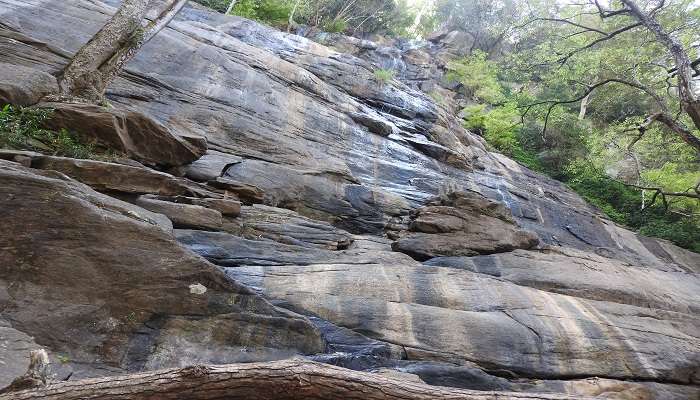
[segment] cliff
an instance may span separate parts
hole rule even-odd
[[[238,18],[212,13],[199,6],[188,6],[171,25],[145,46],[107,92],[113,110],[52,104],[64,122],[88,135],[110,129],[115,113],[142,115],[154,122],[128,125],[119,142],[132,159],[109,162],[63,158],[28,152],[0,151],[0,273],[0,387],[26,369],[28,349],[43,347],[51,351],[58,380],[199,364],[278,360],[296,355],[356,370],[414,374],[428,384],[482,390],[565,393],[613,398],[685,399],[700,396],[700,256],[660,240],[640,236],[615,224],[559,182],[533,172],[500,154],[489,152],[481,138],[465,130],[448,105],[436,103],[427,93],[438,91],[451,97],[450,88],[440,84],[441,63],[456,42],[438,38],[426,45],[398,47],[340,37],[303,38]],[[9,78],[23,67],[55,75],[111,14],[116,1],[66,0],[0,0],[0,87],[17,84],[16,93],[33,89]],[[388,63],[399,72],[394,81],[379,80],[373,72]]]

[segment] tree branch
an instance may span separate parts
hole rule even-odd
[[[583,51],[591,48],[605,41],[612,39],[618,35],[640,26],[642,26],[642,22],[639,22],[623,27],[611,32],[606,34],[606,36],[597,39],[582,47],[576,49],[568,53],[556,61],[560,64],[565,64],[570,58],[579,53]]]
[[[534,107],[540,105],[549,104],[547,112],[545,116],[544,125],[541,133],[543,138],[545,138],[549,118],[553,109],[558,105],[569,104],[579,102],[588,96],[596,89],[610,83],[620,83],[637,89],[644,92],[650,96],[656,101],[663,113],[667,112],[667,107],[660,96],[647,87],[639,83],[617,78],[610,78],[601,81],[589,86],[583,94],[575,98],[567,100],[548,100],[534,103],[518,108],[525,108],[525,112],[521,116],[521,120]]]
[[[684,192],[665,192],[662,188],[656,187],[651,187],[643,186],[635,184],[630,184],[622,182],[625,186],[636,188],[636,189],[653,191],[654,193],[650,202],[646,206],[642,207],[642,211],[651,207],[655,204],[657,198],[660,196],[662,200],[665,210],[668,210],[668,202],[667,197],[683,197],[687,198],[700,199],[700,182],[694,187],[695,193],[690,193],[690,191],[694,189],[692,187]]]

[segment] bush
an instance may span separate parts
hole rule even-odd
[[[225,12],[230,2],[230,0],[194,0],[194,2],[201,4],[212,9],[221,13]]]
[[[382,83],[386,83],[390,81],[394,78],[395,73],[396,72],[390,69],[378,69],[374,71],[374,75],[376,79]]]
[[[340,19],[331,19],[333,20],[328,20],[322,23],[321,28],[323,31],[331,33],[341,33],[346,31],[348,27],[348,23],[344,20]]]
[[[57,131],[48,130],[43,128],[44,122],[51,116],[52,110],[44,109],[24,108],[7,104],[0,111],[0,147],[21,150],[31,150],[49,154],[74,158],[94,158],[94,150],[92,145],[81,143],[76,135],[64,129]]]
[[[586,200],[600,209],[613,221],[631,228],[644,235],[666,239],[680,246],[696,252],[700,252],[700,221],[697,217],[690,218],[665,210],[663,206],[658,204],[642,210],[641,192],[635,188],[629,187],[607,176],[603,171],[596,168],[590,163],[580,160],[569,165],[564,174],[564,180],[569,186]]]
[[[276,27],[283,27],[287,25],[291,13],[294,6],[294,1],[288,0],[239,0],[232,10],[231,14],[258,21]]]
[[[449,81],[461,83],[471,96],[476,100],[490,104],[495,104],[503,102],[505,98],[502,88],[498,80],[498,68],[497,64],[487,59],[486,53],[479,51],[475,51],[472,55],[456,61],[450,61],[447,65],[448,72],[445,77]]]
[[[518,150],[522,150],[519,141],[518,131],[519,129],[519,117],[515,103],[508,103],[506,105],[495,107],[486,112],[486,105],[477,105],[468,107],[464,110],[467,115],[465,121],[465,128],[478,131],[486,140],[490,144],[499,151],[507,155],[512,156]]]

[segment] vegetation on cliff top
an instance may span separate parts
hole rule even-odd
[[[52,109],[26,108],[6,104],[0,110],[0,148],[5,148],[36,151],[48,154],[76,158],[96,158],[94,146],[88,143],[84,143],[73,133],[63,129],[56,131],[43,128],[44,123],[51,115]]]

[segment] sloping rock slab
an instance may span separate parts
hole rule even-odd
[[[37,155],[33,159],[31,163],[32,168],[57,171],[65,174],[100,191],[113,191],[137,194],[182,195],[188,193],[189,189],[173,176],[147,168],[99,161],[91,160],[83,160],[61,157]]]
[[[139,112],[109,108],[88,104],[46,103],[40,103],[38,107],[53,109],[53,114],[46,123],[47,127],[56,130],[64,128],[70,131],[75,132],[84,140],[126,155],[147,165],[165,167],[183,166],[192,162],[203,156],[207,148],[206,139],[202,138],[198,139],[189,137],[186,140],[175,135],[167,128],[155,120]]]
[[[186,204],[199,206],[215,210],[222,214],[223,216],[234,217],[240,216],[241,208],[241,203],[236,200],[220,198],[202,198],[182,196],[147,196],[150,198],[172,202],[180,204]]]
[[[241,157],[236,156],[212,150],[208,150],[202,157],[190,164],[185,169],[185,176],[193,180],[201,182],[206,182],[211,180],[215,180],[223,175],[228,167],[243,161]]]
[[[231,280],[216,267],[180,246],[171,236],[149,218],[152,213],[99,193],[56,172],[27,169],[13,162],[0,161],[0,216],[5,226],[0,237],[0,266],[0,307],[3,317],[14,330],[33,337],[34,341],[54,353],[63,354],[75,371],[75,377],[107,373],[106,367],[124,370],[139,370],[145,367],[161,367],[186,362],[192,364],[231,358],[245,350],[247,359],[266,359],[286,356],[292,353],[315,353],[325,349],[319,331],[307,319],[275,307],[243,286]],[[226,350],[228,356],[214,355],[217,348]],[[11,351],[11,347],[0,347],[0,352]],[[204,347],[212,351],[199,352]],[[3,380],[10,379],[1,372]]]
[[[137,205],[155,213],[159,213],[168,217],[176,228],[186,228],[212,230],[216,230],[222,228],[222,214],[218,211],[197,205],[177,203],[155,199],[144,196],[140,196],[133,202]]]
[[[369,264],[393,261],[418,266],[418,262],[405,255],[389,251],[375,251],[369,252],[359,249],[338,250],[334,251],[321,248],[280,243],[269,239],[255,240],[248,239],[226,233],[175,229],[175,235],[180,242],[210,261],[225,267],[235,267],[243,265],[307,265],[332,263],[351,264]]]
[[[54,76],[42,71],[28,67],[11,64],[0,63],[0,105],[7,104],[11,104],[23,106],[29,106],[37,103],[45,96],[58,92],[58,85]]]
[[[528,249],[540,242],[534,233],[520,229],[509,210],[501,203],[486,198],[475,192],[453,192],[436,199],[412,213],[408,232],[401,233],[399,239],[393,244],[393,248],[419,259],[426,259],[438,256],[466,256],[501,252],[521,248]]]
[[[287,244],[308,247],[317,247],[331,250],[335,250],[347,248],[353,240],[352,235],[345,231],[334,227],[328,223],[309,219],[300,215],[294,211],[261,205],[244,206],[239,218],[235,220],[235,224],[230,224],[226,230],[249,239],[257,239],[264,238]]]
[[[372,338],[403,346],[409,360],[440,361],[456,364],[477,363],[481,368],[509,376],[545,379],[565,379],[589,376],[697,385],[700,374],[700,318],[695,315],[573,297],[525,287],[473,272],[448,268],[421,267],[385,260],[376,264],[343,264],[338,261],[315,265],[249,266],[226,269],[235,279],[260,289],[267,297],[284,301],[302,310]]]
[[[429,260],[424,264],[439,267],[446,267],[467,270],[500,278],[521,285],[582,298],[647,307],[696,315],[700,314],[700,279],[697,274],[687,272],[679,268],[675,270],[663,271],[653,268],[631,265],[610,258],[566,248],[552,248],[540,251],[531,251],[517,250],[508,253],[471,257],[440,257]]]

